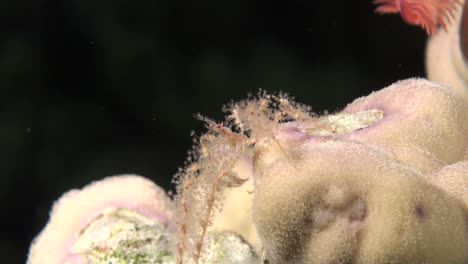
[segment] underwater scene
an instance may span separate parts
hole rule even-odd
[[[4,228],[0,241],[3,263],[52,264],[156,263],[165,264],[392,264],[468,264],[468,11],[463,0],[261,1],[76,1],[37,1],[9,1],[0,5],[3,33],[0,42],[1,96],[3,176],[0,180],[0,193],[4,200],[2,221]]]

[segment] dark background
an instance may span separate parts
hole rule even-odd
[[[426,37],[423,30],[405,25],[399,16],[377,16],[370,0],[354,1],[345,0],[325,1],[303,0],[282,1],[262,0],[213,0],[197,1],[167,0],[100,1],[70,0],[16,0],[0,2],[0,166],[1,224],[0,251],[2,263],[24,263],[30,241],[45,225],[52,202],[68,189],[81,187],[91,181],[115,174],[134,173],[146,176],[167,189],[171,188],[170,179],[184,161],[192,142],[190,130],[202,131],[202,124],[193,118],[195,112],[222,120],[221,106],[231,100],[238,100],[262,88],[272,92],[281,90],[289,93],[318,112],[338,110],[355,98],[386,86],[399,79],[424,75],[424,48]]]

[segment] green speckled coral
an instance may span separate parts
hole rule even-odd
[[[174,257],[171,253],[171,248],[174,243],[173,239],[166,227],[159,223],[134,212],[124,209],[120,209],[110,208],[97,217],[83,230],[71,251],[81,256],[90,264],[111,263],[117,263],[128,264],[133,263],[166,264],[175,263]]]

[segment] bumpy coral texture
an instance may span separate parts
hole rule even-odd
[[[79,254],[72,250],[80,233],[88,223],[108,208],[124,208],[165,225],[177,241],[177,247],[170,254],[176,263],[211,263],[208,256],[219,253],[212,241],[211,225],[215,223],[214,229],[233,230],[246,236],[270,263],[369,264],[403,263],[422,264],[466,264],[468,260],[468,167],[466,157],[468,147],[467,132],[467,102],[450,88],[422,79],[408,79],[356,100],[339,112],[320,117],[310,112],[310,108],[295,102],[284,94],[272,95],[262,92],[256,97],[226,106],[228,116],[226,122],[218,123],[201,117],[207,124],[208,132],[201,136],[185,168],[181,169],[175,180],[178,185],[175,200],[170,200],[163,190],[144,178],[132,175],[111,177],[78,190],[68,192],[54,205],[49,223],[32,244],[28,264],[54,263],[84,263]],[[250,246],[239,239],[238,245],[245,249],[246,264],[259,261]]]
[[[133,175],[123,175],[110,177],[98,182],[93,183],[80,190],[72,190],[64,194],[54,205],[50,215],[50,219],[47,225],[41,233],[36,237],[31,245],[30,251],[27,263],[34,264],[84,263],[79,255],[75,254],[71,250],[79,234],[88,223],[107,208],[122,208],[129,209],[147,217],[155,220],[165,225],[171,225],[171,220],[173,216],[173,205],[162,189],[149,180],[139,176]]]
[[[467,171],[464,156],[467,148],[466,133],[467,121],[465,101],[449,88],[421,79],[411,79],[400,82],[380,91],[356,100],[343,110],[347,114],[378,109],[383,111],[383,117],[366,127],[340,134],[323,136],[314,132],[318,121],[314,119],[286,124],[275,135],[275,143],[257,147],[255,151],[255,195],[253,209],[254,219],[263,248],[272,263],[355,263],[359,264],[380,263],[418,263],[423,264],[454,263],[465,264],[468,260],[468,216],[466,195],[468,188]]]
[[[254,208],[254,217],[264,248],[273,263],[432,263],[463,263],[467,260],[468,234],[465,215],[458,202],[446,193],[432,185],[417,171],[394,160],[385,151],[365,144],[340,141],[330,141],[318,144],[306,142],[300,146],[286,150],[286,154],[294,159],[294,164],[280,156],[258,171],[265,176],[257,187]]]
[[[465,102],[456,93],[453,89],[421,79],[412,79],[398,82],[382,90],[373,93],[368,96],[358,99],[346,107],[343,111],[348,113],[372,109],[382,109],[385,117],[379,122],[366,129],[361,130],[354,133],[345,134],[342,138],[348,140],[372,143],[394,149],[402,148],[410,148],[419,149],[431,155],[436,159],[448,163],[452,163],[462,159],[468,143],[467,131],[468,125],[468,115]]]
[[[466,211],[468,212],[468,161],[463,161],[445,167],[430,177],[432,183],[437,186],[444,190],[449,194],[455,198],[459,199],[462,203]]]
[[[378,122],[370,123],[367,128],[362,128],[346,133],[337,133],[330,135],[323,135],[315,133],[318,121],[315,119],[289,124],[279,128],[276,133],[278,138],[292,137],[319,142],[334,139],[372,143],[390,149],[402,162],[406,162],[421,169],[436,168],[444,164],[449,164],[463,159],[468,143],[468,115],[465,102],[453,89],[422,79],[415,78],[397,82],[386,88],[357,99],[346,107],[338,114],[355,114],[367,111],[382,110],[382,118]],[[289,144],[288,140],[284,143]]]

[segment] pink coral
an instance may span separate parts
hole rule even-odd
[[[237,224],[256,225],[243,231],[249,235],[257,229],[259,240],[257,247],[264,250],[266,258],[275,263],[412,263],[416,264],[439,263],[464,264],[468,260],[467,189],[465,156],[468,148],[466,100],[449,88],[423,79],[408,79],[354,101],[340,112],[322,116],[311,113],[310,108],[295,102],[285,94],[272,95],[260,91],[258,97],[228,105],[228,119],[220,124],[203,117],[209,131],[201,136],[185,168],[181,169],[175,180],[178,185],[174,203],[165,195],[164,191],[149,181],[137,176],[112,177],[90,185],[82,190],[68,192],[54,206],[49,223],[31,246],[29,263],[83,263],[82,257],[73,250],[83,229],[93,219],[108,208],[126,208],[168,226],[178,239],[177,249],[173,246],[172,260],[181,263],[205,263],[211,244],[206,246],[211,224],[227,217],[215,218],[215,213],[223,208],[225,189],[241,186],[251,178],[253,199],[244,199],[244,204],[232,208],[239,214],[246,214],[252,208],[253,224],[248,220]],[[232,230],[240,230],[233,221],[217,225]],[[229,196],[236,196],[246,189],[232,189]],[[252,161],[244,155],[253,152]],[[244,169],[234,168],[241,164],[246,165]]]
[[[349,105],[341,112],[329,116],[306,119],[285,124],[271,135],[276,139],[256,147],[254,164],[255,176],[254,221],[267,256],[275,263],[395,263],[465,263],[468,259],[468,233],[466,203],[462,194],[468,187],[464,165],[450,170],[448,166],[437,173],[444,166],[463,160],[467,146],[467,114],[465,101],[451,89],[422,79],[411,79],[395,83],[387,88],[358,99]],[[349,130],[342,126],[354,128]]]
[[[27,263],[35,264],[83,263],[82,258],[78,255],[72,252],[72,248],[80,233],[90,221],[107,209],[112,208],[122,208],[129,209],[165,225],[172,225],[173,210],[171,202],[163,190],[147,179],[134,175],[123,175],[110,177],[103,180],[95,182],[85,187],[81,190],[73,190],[66,193],[55,203],[50,214],[50,220],[45,228],[34,240],[31,246]]]
[[[421,173],[396,161],[389,153],[378,147],[360,143],[341,141],[330,141],[319,143],[305,141],[301,145],[286,149],[284,154],[294,158],[294,163],[280,154],[267,165],[256,169],[261,179],[257,186],[254,202],[254,219],[264,248],[268,257],[275,263],[434,263],[456,263],[463,264],[468,258],[466,249],[468,245],[468,227],[465,222],[466,217],[457,201],[444,192],[431,185]]]

